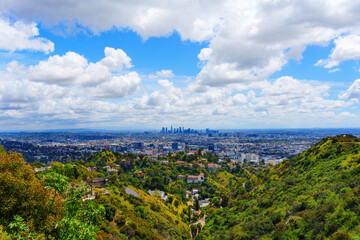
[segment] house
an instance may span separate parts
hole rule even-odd
[[[200,206],[201,208],[204,207],[208,206],[210,203],[210,201],[208,197],[207,199],[201,200],[199,200]]]
[[[186,176],[184,175],[178,175],[177,178],[181,180],[185,179]]]
[[[230,169],[235,169],[237,166],[234,164],[229,164]]]
[[[131,163],[131,161],[126,159],[122,159],[121,162],[121,166],[124,167],[129,166]]]
[[[192,198],[194,202],[196,198],[199,199],[199,195],[200,191],[197,189],[193,189],[192,192]]]
[[[104,195],[110,195],[110,191],[104,188],[99,189],[101,190],[101,194]]]
[[[107,172],[117,172],[118,170],[117,169],[107,165],[108,166],[105,166],[106,173]]]
[[[95,167],[87,167],[86,170],[89,171],[95,171],[98,169]]]
[[[188,191],[187,189],[186,194],[186,198],[190,198],[191,194],[192,195],[191,191]]]
[[[220,166],[220,165],[212,163],[211,163],[209,164],[208,165],[208,169],[211,171],[215,171],[222,166]]]
[[[200,183],[204,181],[203,179],[203,175],[196,176],[192,175],[189,175],[187,179],[187,181],[188,185],[190,183]]]
[[[90,191],[92,192],[88,192],[85,194],[86,195],[82,197],[82,201],[86,202],[84,201],[88,200],[94,200],[96,197],[95,193],[93,192],[95,191]]]
[[[192,209],[192,214],[191,218],[192,218],[194,214],[199,215],[201,215],[201,210],[195,211],[197,210]]]
[[[164,191],[162,191],[154,190],[155,191],[152,190],[147,191],[152,195],[154,196],[158,196],[162,199],[161,200],[165,201],[169,198],[168,197]]]
[[[197,189],[193,189],[192,192],[194,195],[197,194],[199,194],[201,192]]]
[[[34,171],[37,172],[41,172],[46,170],[51,169],[51,166],[46,167],[34,168]]]
[[[90,179],[88,179],[87,182],[92,186],[98,187],[99,186],[104,186],[106,183],[106,179],[104,178],[96,178],[92,180]]]
[[[148,157],[151,162],[155,162],[158,158],[156,155],[152,155]]]

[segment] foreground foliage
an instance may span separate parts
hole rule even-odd
[[[0,225],[6,227],[14,220],[14,216],[18,215],[27,222],[31,231],[42,232],[46,234],[54,234],[54,224],[61,219],[62,209],[60,200],[52,197],[52,192],[46,189],[41,182],[35,175],[31,166],[27,165],[20,154],[11,152],[8,154],[2,149],[0,149]]]

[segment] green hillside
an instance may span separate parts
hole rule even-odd
[[[207,218],[207,223],[198,239],[360,239],[360,139],[350,135],[342,135],[337,137],[326,138],[308,150],[270,169],[269,173],[264,177],[261,184],[257,186],[250,192],[238,195],[231,199],[228,207],[216,211]]]
[[[85,240],[96,239],[190,239],[190,227],[182,220],[186,217],[182,211],[187,208],[181,201],[176,204],[162,202],[159,197],[150,195],[147,191],[114,180],[114,175],[110,180],[114,183],[106,183],[106,191],[103,187],[91,187],[82,180],[90,177],[91,173],[83,173],[84,168],[81,164],[77,166],[70,164],[63,165],[59,162],[53,163],[52,168],[46,171],[35,173],[32,166],[26,164],[21,154],[11,152],[7,153],[0,144],[0,184],[0,239],[9,239],[9,235],[14,239],[81,239]],[[113,162],[115,157],[109,151],[92,156],[99,162]],[[136,192],[137,196],[126,193],[126,188]],[[85,196],[90,200],[84,200]]]
[[[93,201],[106,207],[106,216],[100,226],[103,231],[98,233],[98,237],[102,235],[107,239],[125,239],[129,238],[140,239],[190,239],[190,228],[186,224],[182,222],[180,215],[175,211],[171,209],[159,199],[139,189],[132,188],[140,197],[135,197],[125,193],[124,188],[112,187],[110,190],[110,195],[103,195]]]

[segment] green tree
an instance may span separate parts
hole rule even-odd
[[[54,190],[54,194],[55,193],[52,200],[52,206],[53,204],[56,196],[60,195],[58,194],[63,194],[67,191],[69,183],[68,182],[68,178],[65,176],[61,174],[54,172],[50,172],[43,175],[43,181],[44,185],[46,188]]]
[[[221,206],[223,207],[227,207],[229,199],[229,196],[227,194],[223,194],[221,197],[222,201],[221,202]]]
[[[199,200],[197,197],[195,200],[195,210],[198,211],[200,210],[200,205]]]
[[[68,163],[66,165],[65,163],[64,170],[64,175],[71,179],[75,179],[76,177],[76,168],[71,165],[73,164]]]
[[[60,162],[54,162],[51,166],[51,171],[61,174],[64,174],[64,167],[62,163]]]
[[[87,190],[86,186],[72,186],[68,192],[68,196],[65,201],[64,206],[64,210],[65,210],[63,219],[57,223],[55,227],[59,230],[59,234],[58,239],[69,239],[86,240],[90,240],[95,239],[95,234],[99,229],[96,225],[104,215],[106,209],[101,205],[95,206],[94,202],[88,201],[83,202],[82,198]]]
[[[52,192],[46,189],[41,182],[35,175],[31,166],[26,164],[21,154],[10,152],[8,155],[5,151],[0,154],[0,225],[7,226],[12,222],[15,215],[18,215],[24,219],[35,232],[41,232],[50,233],[53,229],[53,224],[61,218],[61,202],[59,198],[52,201],[53,197]]]
[[[28,226],[24,221],[24,220],[21,216],[17,215],[14,216],[14,221],[12,221],[9,225],[9,232],[13,239],[21,240],[30,239],[44,239],[46,238],[42,235],[31,232]]]
[[[197,227],[195,224],[191,224],[191,226],[190,226],[192,238],[195,238],[196,237],[198,228]]]
[[[212,202],[215,207],[220,207],[220,199],[217,197],[216,197],[212,199]]]

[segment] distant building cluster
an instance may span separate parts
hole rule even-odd
[[[177,128],[172,126],[170,127],[162,127],[161,132],[159,133],[168,134],[183,134],[181,133],[188,134],[210,134],[219,133],[219,131],[217,130],[210,130],[208,127],[205,131],[188,128],[186,130],[185,128],[180,126],[180,127]]]
[[[161,133],[184,133],[185,130],[184,127],[178,127],[178,128],[171,126],[168,130],[168,127],[162,127]]]

